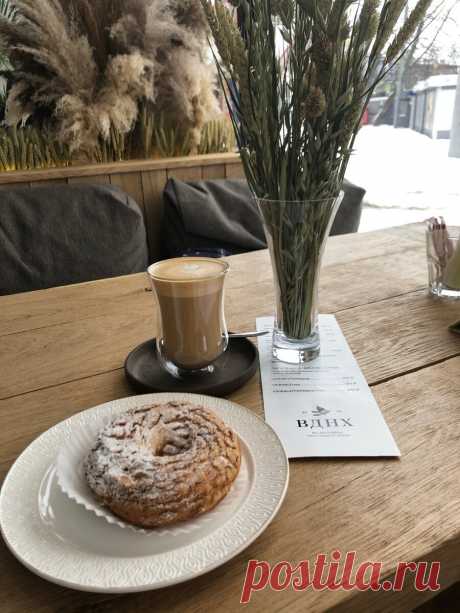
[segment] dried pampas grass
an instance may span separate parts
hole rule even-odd
[[[131,140],[138,131],[139,109],[148,105],[153,117],[161,116],[191,141],[187,145],[193,152],[199,148],[203,126],[217,115],[217,103],[213,92],[215,85],[214,71],[206,57],[206,24],[199,0],[34,0],[10,0],[18,15],[14,23],[0,18],[0,39],[13,67],[12,82],[8,97],[6,119],[9,125],[16,126],[30,117],[34,125],[50,131],[75,154],[91,155],[91,151],[101,148],[101,141],[110,142],[115,134],[123,138],[132,133]]]
[[[135,132],[124,134],[111,128],[106,138],[101,137],[94,147],[80,151],[77,155],[72,156],[68,148],[57,143],[52,135],[29,126],[17,128],[0,128],[0,172],[61,167],[83,162],[102,163],[116,162],[139,158],[151,158],[185,156],[190,155],[192,139],[190,133],[185,134],[175,126],[167,123],[163,116],[154,117],[146,105],[141,110]],[[234,151],[236,146],[232,125],[228,117],[206,123],[201,132],[198,153],[203,154],[222,153]]]
[[[154,109],[156,113],[169,118],[179,131],[191,138],[192,151],[196,151],[199,146],[203,125],[218,114],[218,109],[214,90],[216,83],[215,70],[206,59],[207,41],[207,26],[200,0],[129,0],[129,13],[123,16],[111,29],[111,36],[126,53],[135,43],[144,57],[154,58],[155,66]]]

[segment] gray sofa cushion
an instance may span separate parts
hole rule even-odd
[[[0,191],[0,295],[8,294],[128,274],[143,271],[148,264],[148,256],[145,227],[141,211],[135,201],[117,187],[85,184],[5,189]]]
[[[246,181],[242,180],[217,180],[185,182],[171,178],[167,183],[164,193],[165,212],[163,234],[163,250],[165,258],[190,253],[208,251],[217,255],[224,255],[266,248],[265,238],[259,213]],[[343,186],[344,197],[331,231],[331,235],[356,232],[359,226],[363,199],[365,190],[346,181]]]

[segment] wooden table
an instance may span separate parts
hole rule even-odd
[[[423,226],[413,225],[372,233],[332,238],[329,242],[322,276],[321,311],[335,313],[400,447],[402,460],[323,460],[291,462],[291,480],[286,500],[275,521],[257,541],[231,562],[201,578],[169,589],[120,597],[74,592],[45,582],[22,567],[0,543],[0,588],[2,613],[87,612],[110,613],[233,611],[237,611],[247,560],[290,561],[313,560],[318,552],[357,550],[359,560],[382,561],[385,575],[391,577],[399,560],[441,560],[441,581],[443,589],[460,579],[460,339],[447,331],[447,325],[460,318],[460,303],[435,300],[427,295]],[[57,422],[85,408],[132,393],[124,379],[122,363],[129,350],[155,333],[156,319],[146,277],[142,274],[0,298],[0,470],[2,479],[19,453],[39,434]],[[433,595],[415,592],[408,583],[402,593],[261,591],[255,594],[247,608],[256,611],[408,611]],[[272,313],[272,288],[268,254],[264,251],[232,257],[226,304],[230,328],[253,330],[256,316]],[[232,399],[262,414],[259,376],[233,395]]]

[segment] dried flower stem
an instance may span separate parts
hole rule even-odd
[[[305,338],[312,330],[306,306],[312,307],[315,283],[311,269],[320,257],[320,246],[330,224],[333,206],[313,206],[302,223],[294,221],[295,209],[287,204],[293,201],[320,201],[332,203],[339,193],[365,106],[375,86],[411,41],[417,26],[429,7],[431,0],[420,0],[382,57],[408,0],[276,0],[235,0],[231,3],[240,9],[242,35],[236,25],[233,14],[221,1],[201,0],[212,33],[219,74],[227,92],[227,100],[248,181],[255,196],[263,201],[278,201],[279,206],[264,206],[264,219],[273,243],[272,254],[281,289],[282,317],[292,338]],[[278,28],[284,41],[282,53],[279,53]]]

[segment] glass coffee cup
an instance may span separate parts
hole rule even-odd
[[[228,334],[224,313],[224,282],[229,266],[225,261],[202,257],[181,257],[155,263],[147,269],[159,307],[161,331],[157,338],[157,350],[164,367],[172,374],[179,377],[200,373],[208,373],[214,370],[213,363],[228,347]]]

